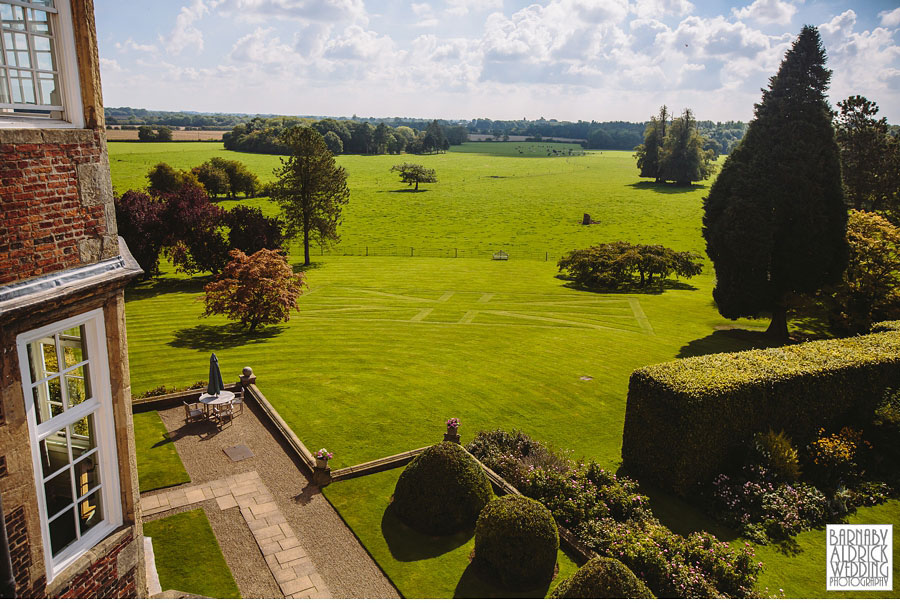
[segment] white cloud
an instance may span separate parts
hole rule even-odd
[[[797,11],[797,6],[789,2],[782,0],[755,0],[751,5],[738,9],[732,9],[733,15],[739,19],[750,19],[757,22],[765,24],[773,24],[786,25],[790,23],[792,18]]]
[[[426,3],[412,3],[410,7],[417,20],[414,26],[424,28],[437,26],[439,22],[430,4]]]
[[[363,0],[220,0],[218,4],[220,12],[247,21],[268,21],[274,18],[284,18],[305,21],[313,21],[326,23],[341,22],[367,22],[368,18]]]
[[[658,19],[662,17],[671,15],[682,17],[690,13],[695,6],[687,0],[637,0],[632,7],[632,11],[641,19]]]
[[[880,21],[881,25],[887,27],[895,27],[900,25],[900,6],[892,11],[884,11],[879,13]]]
[[[189,47],[194,47],[198,53],[202,51],[204,46],[203,33],[193,24],[209,12],[209,6],[202,0],[195,0],[190,6],[183,6],[176,18],[174,27],[168,36],[164,37],[160,36],[160,42],[169,54],[178,55]]]
[[[133,50],[141,52],[157,52],[158,48],[152,44],[139,44],[129,37],[126,41],[121,43],[117,42],[115,44],[116,50],[125,51]]]
[[[124,70],[118,62],[114,59],[101,58],[99,59],[100,63],[101,71],[104,74],[119,74],[124,73]]]
[[[501,10],[503,6],[503,0],[446,0],[446,6],[445,13],[454,16],[462,16],[466,15],[470,12],[484,12],[490,10]]]

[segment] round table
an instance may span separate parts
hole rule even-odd
[[[216,396],[206,393],[202,394],[199,398],[199,402],[203,404],[207,410],[207,414],[217,405],[229,403],[233,401],[236,395],[233,392],[223,390],[218,396]]]

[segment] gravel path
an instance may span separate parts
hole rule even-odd
[[[318,570],[332,595],[337,598],[399,598],[399,594],[316,486],[309,483],[305,475],[276,437],[260,419],[260,414],[253,404],[245,404],[232,423],[220,430],[202,423],[185,424],[184,408],[178,407],[158,412],[170,434],[193,483],[198,484],[241,473],[256,470]],[[203,504],[244,598],[275,598],[281,594],[246,524],[235,509],[220,511],[213,500]],[[254,453],[253,457],[237,462],[231,461],[222,449],[243,443]]]

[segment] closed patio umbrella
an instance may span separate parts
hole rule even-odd
[[[224,388],[224,384],[216,355],[212,352],[210,359],[209,378],[208,382],[207,393],[214,396],[218,396]]]

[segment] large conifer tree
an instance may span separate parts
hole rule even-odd
[[[707,242],[707,252],[715,267],[717,283],[712,294],[722,315],[731,319],[771,314],[770,335],[787,339],[786,313],[793,293],[813,293],[823,285],[840,279],[848,254],[845,236],[847,217],[842,191],[839,154],[825,93],[832,73],[825,66],[826,56],[816,27],[804,26],[763,95],[743,140],[727,159],[704,204],[703,232]]]

